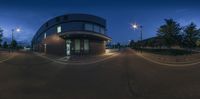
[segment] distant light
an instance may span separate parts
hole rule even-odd
[[[16,32],[20,32],[21,30],[22,29],[18,28],[17,27]]]
[[[136,24],[132,24],[132,28],[137,29],[138,27],[138,25]]]

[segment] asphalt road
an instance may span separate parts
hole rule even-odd
[[[142,58],[137,56],[134,52],[129,49],[124,50],[117,56],[102,62],[97,63],[88,65],[65,65],[59,64],[35,55],[31,53],[18,53],[17,56],[7,61],[0,64],[0,99],[200,99],[200,64],[195,66],[185,67],[172,67],[161,65],[156,64],[148,61]]]

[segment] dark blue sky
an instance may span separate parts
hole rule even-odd
[[[172,18],[179,22],[182,25],[186,25],[191,22],[195,22],[200,27],[200,1],[196,0],[153,0],[31,0],[15,0],[11,1],[7,0],[0,0],[0,26],[5,30],[4,37],[10,38],[12,28],[19,27],[23,30],[19,33],[15,33],[15,37],[17,40],[30,42],[33,36],[37,30],[42,24],[48,20],[57,16],[69,13],[84,13],[91,14],[103,17],[107,20],[108,30],[108,35],[113,38],[113,42],[127,42],[131,39],[138,40],[140,37],[139,31],[135,31],[130,28],[130,24],[136,22],[144,26],[144,38],[152,37],[156,35],[157,28],[164,23],[164,18]]]

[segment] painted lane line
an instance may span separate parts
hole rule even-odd
[[[0,63],[2,63],[11,59],[14,58],[15,55],[13,55],[5,59],[0,60]]]
[[[154,63],[162,65],[170,66],[181,67],[191,66],[195,65],[200,64],[200,60],[199,62],[192,63],[180,64],[169,64],[156,61],[146,57],[140,54],[136,53],[136,55],[142,57],[142,58]]]
[[[44,58],[59,64],[68,65],[66,64],[73,65],[86,65],[93,64],[105,61],[106,60],[110,59],[119,55],[119,53],[115,54],[105,58],[98,60],[86,63],[72,63],[62,62],[58,60],[49,58],[45,56],[41,55],[37,53],[35,53],[36,55]]]

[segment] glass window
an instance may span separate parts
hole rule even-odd
[[[93,25],[91,24],[85,24],[85,30],[89,31],[93,31]]]
[[[79,39],[75,39],[75,52],[80,52],[80,40]]]
[[[68,16],[64,16],[64,20],[68,20]]]
[[[46,39],[47,35],[46,37],[46,33],[44,33],[44,39]]]
[[[98,32],[99,34],[100,30],[100,27],[96,25],[94,25],[94,32]]]
[[[85,51],[89,50],[89,40],[84,40],[84,50],[87,50]]]
[[[60,21],[60,17],[57,17],[56,20],[56,22],[59,22]]]
[[[105,34],[105,29],[104,28],[100,28],[100,33]]]
[[[44,51],[46,54],[47,49],[46,51],[47,47],[47,44],[44,44]]]
[[[49,26],[48,21],[45,26],[48,27]]]
[[[61,26],[58,26],[57,29],[57,33],[60,33],[61,31]]]

